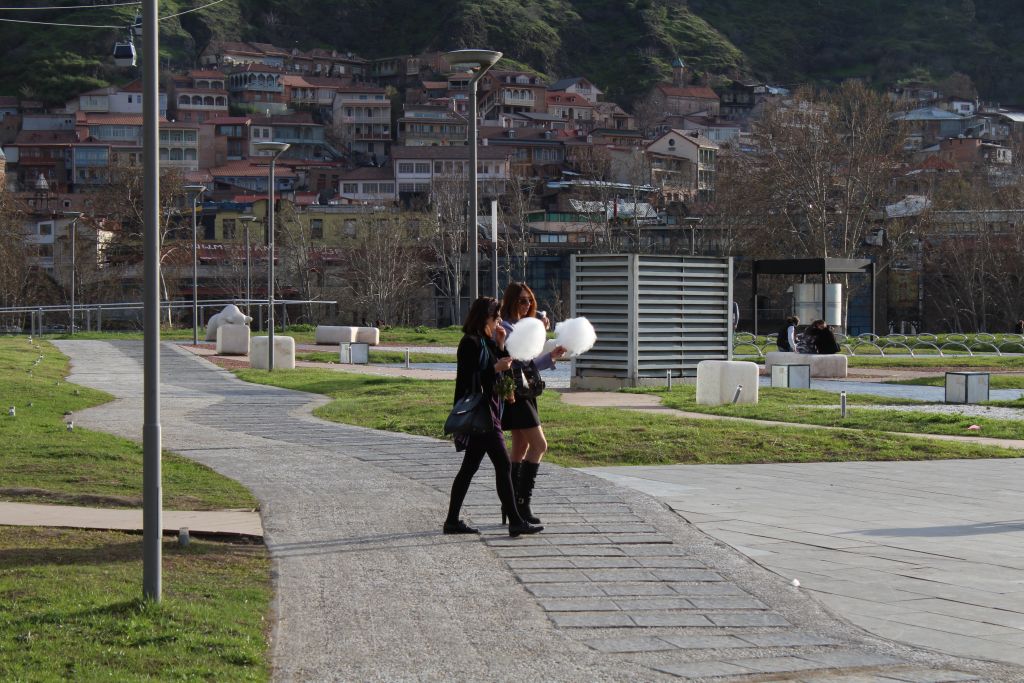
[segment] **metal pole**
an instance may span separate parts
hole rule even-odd
[[[143,512],[143,593],[145,598],[157,602],[161,601],[162,587],[161,565],[162,557],[162,503],[160,397],[160,272],[158,135],[158,59],[157,0],[143,0],[144,47],[143,76],[144,219],[144,349]]]
[[[194,193],[192,203],[193,250],[192,279],[192,285],[193,303],[192,307],[193,317],[193,346],[198,345],[198,305],[197,284],[198,260],[197,251],[198,247],[197,240],[197,203],[200,193]]]
[[[274,262],[275,258],[274,239],[274,215],[275,167],[276,155],[270,161],[269,179],[268,230],[269,251],[268,257],[268,371],[273,371],[274,367]]]
[[[501,296],[499,288],[498,261],[498,219],[497,200],[491,199],[492,232],[491,236],[493,248],[492,264],[494,292],[494,297],[500,300]]]
[[[76,254],[75,250],[77,217],[71,222],[71,275],[70,308],[70,330],[69,334],[73,337],[75,325],[75,268]]]
[[[477,146],[477,96],[479,75],[475,74],[470,79],[471,91],[469,100],[470,152],[470,193],[469,218],[470,224],[469,231],[470,269],[471,273],[469,294],[470,306],[479,297],[479,272],[477,224],[478,203],[477,172],[478,151]]]
[[[244,221],[244,229],[246,250],[245,255],[245,274],[246,314],[251,317],[251,275],[250,252],[250,246],[249,223],[252,221]]]

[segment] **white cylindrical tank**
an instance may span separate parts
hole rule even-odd
[[[794,284],[792,289],[794,314],[799,318],[801,324],[807,324],[822,317],[821,284]],[[842,285],[838,283],[831,283],[826,285],[826,310],[825,320],[828,325],[837,326],[842,326]]]

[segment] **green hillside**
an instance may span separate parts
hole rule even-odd
[[[579,0],[362,0],[224,0],[212,7],[161,22],[161,64],[179,68],[191,67],[199,50],[214,38],[267,42],[289,48],[333,47],[372,57],[469,47],[493,48],[551,77],[586,74],[612,97],[626,104],[669,73],[671,60],[678,54],[698,70],[734,77],[748,75],[783,83],[832,82],[856,75],[881,85],[925,73],[938,80],[960,71],[972,77],[984,99],[1024,102],[1024,3],[1005,0]],[[56,104],[77,91],[134,78],[135,70],[114,68],[109,57],[111,46],[125,31],[113,28],[55,27],[0,22],[6,60],[0,61],[0,94],[18,94]],[[98,7],[73,11],[0,12],[0,18],[114,26],[127,24],[136,10],[132,7]],[[206,4],[208,0],[161,0],[162,17]],[[63,0],[33,0],[34,4],[51,6]]]

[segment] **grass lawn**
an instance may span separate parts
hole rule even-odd
[[[989,378],[989,385],[990,389],[1024,389],[1024,374],[991,374]],[[936,386],[941,387],[945,386],[945,375],[933,376],[902,380],[893,380],[887,383],[894,384],[904,384],[926,386]]]
[[[405,351],[398,351],[369,350],[368,362],[375,364],[386,364],[405,363]],[[456,359],[454,355],[422,352],[411,352],[410,357],[410,363],[454,363]],[[318,351],[296,353],[296,360],[326,363],[338,363],[339,357],[339,352]]]
[[[387,327],[380,330],[380,344],[404,344],[422,346],[457,346],[462,336],[461,328],[457,326],[438,328],[420,326],[416,327]],[[43,335],[41,339],[135,340],[143,340],[143,332],[139,331],[77,331],[73,337],[65,333]],[[277,334],[286,334],[295,338],[296,343],[311,344],[315,343],[315,326],[303,324],[274,332]],[[167,340],[192,340],[192,328],[165,328],[161,330],[161,338]],[[200,327],[199,332],[200,341],[205,340],[205,328]],[[265,334],[265,332],[254,332],[254,334]],[[14,339],[19,337],[6,337],[6,339]]]
[[[874,396],[853,394],[847,396],[848,413],[846,419],[840,416],[838,395],[828,391],[760,388],[758,405],[698,405],[695,400],[696,390],[695,385],[681,385],[669,390],[661,388],[630,389],[631,392],[653,393],[661,396],[664,405],[684,411],[786,422],[851,428],[860,430],[955,435],[977,435],[996,438],[1024,439],[1024,422],[925,412],[872,410],[870,406],[902,404],[914,405],[919,402]],[[971,425],[978,425],[983,428],[976,434],[966,429]]]
[[[951,458],[1014,457],[1018,453],[1006,449],[888,435],[869,430],[833,431],[751,425],[682,418],[613,409],[582,408],[561,403],[559,393],[550,391],[539,397],[539,405],[550,447],[548,459],[565,466],[630,465],[685,463],[752,463],[851,460],[897,460]],[[335,400],[315,411],[318,416],[329,420],[385,430],[443,438],[442,425],[451,406],[454,384],[450,381],[430,381],[360,375],[303,367],[292,371],[270,373],[258,370],[235,370],[235,374],[244,380],[330,396]]]
[[[860,355],[849,357],[848,367],[909,368],[934,368],[938,367],[955,368],[980,368],[1011,369],[1024,369],[1024,356],[997,356],[993,355],[979,356],[938,356],[920,357],[898,356],[867,356]]]
[[[64,382],[68,369],[68,359],[47,342],[29,344],[26,337],[0,338],[0,500],[112,507],[141,507],[142,477],[142,447],[132,441],[78,427],[69,433],[65,427],[65,415],[111,400],[109,394]],[[241,485],[191,460],[164,452],[162,464],[164,507],[174,510],[235,508],[254,508],[257,504],[253,496]],[[17,412],[13,418],[8,415],[8,407],[14,405]]]
[[[151,681],[155,680],[266,681],[269,677],[266,618],[271,597],[268,554],[262,545],[222,543],[195,539],[184,548],[168,538],[163,545],[163,601],[158,605],[142,600],[142,535],[121,532],[0,526],[0,654],[0,680],[9,681]]]

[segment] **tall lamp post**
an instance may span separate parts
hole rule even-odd
[[[207,188],[203,185],[187,185],[183,189],[192,195],[193,261],[192,265],[193,333],[193,346],[198,345],[198,311],[197,278],[198,263],[197,250],[198,246],[197,237],[197,204],[200,197],[204,194]]]
[[[274,238],[274,222],[275,206],[274,202],[275,186],[275,163],[278,157],[289,148],[291,144],[275,141],[254,142],[254,148],[259,151],[271,153],[269,170],[268,217],[267,229],[268,233],[268,372],[272,372],[274,368],[274,263],[275,259]]]
[[[249,225],[256,220],[255,216],[249,215],[247,216],[240,216],[239,219],[243,224],[244,228],[245,254],[245,288],[246,310],[246,315],[251,315],[250,306],[251,308],[251,291],[250,238]]]
[[[157,0],[142,0],[143,19],[142,26],[144,53],[142,72],[143,89],[144,237],[144,396],[143,455],[143,594],[146,599],[160,603],[162,592],[162,504],[160,390],[160,332],[159,321],[160,307],[159,284],[160,275],[159,206],[159,191],[158,62],[159,49]]]
[[[75,276],[76,262],[76,233],[77,223],[83,212],[65,211],[64,216],[71,219],[70,228],[71,269],[70,274],[70,316],[69,335],[73,336],[75,329],[75,290],[76,280]]]
[[[488,50],[466,49],[453,51],[445,54],[445,59],[454,71],[470,70],[469,119],[469,138],[468,143],[470,148],[469,191],[470,198],[469,215],[469,241],[471,277],[470,282],[470,304],[479,297],[479,269],[477,212],[478,207],[477,166],[478,151],[477,130],[477,93],[479,80],[502,56],[501,52]]]

